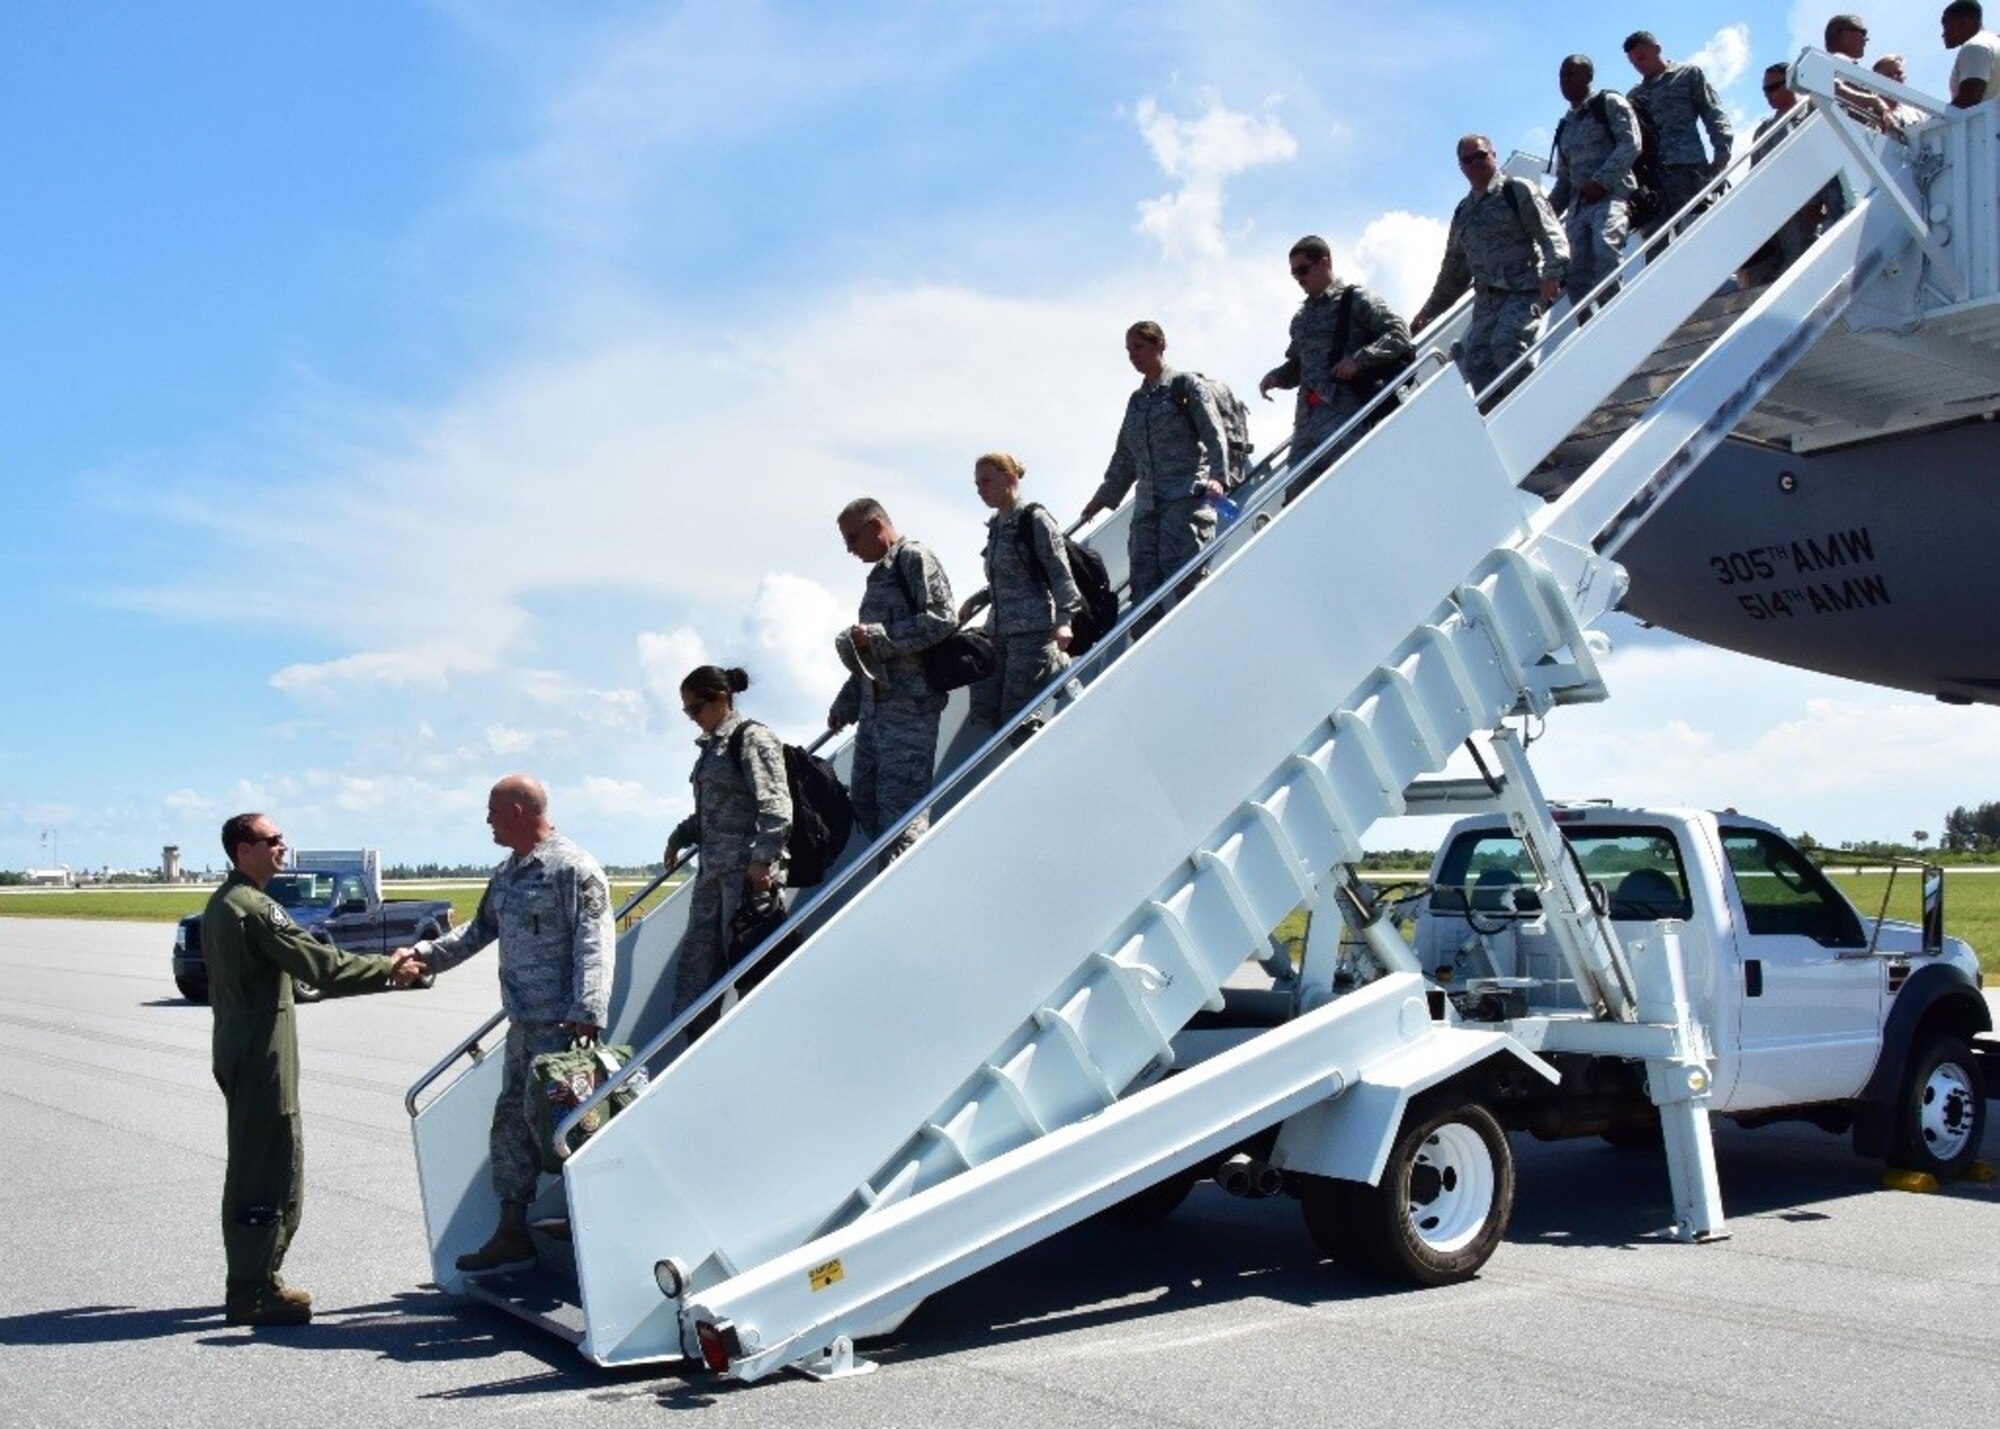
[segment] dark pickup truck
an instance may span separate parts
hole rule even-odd
[[[453,912],[449,901],[417,899],[376,899],[368,880],[353,870],[290,869],[276,875],[265,889],[302,927],[320,941],[357,953],[380,953],[439,935],[451,927]],[[181,919],[175,934],[172,958],[174,982],[184,997],[194,1002],[207,1002],[209,993],[207,970],[201,942],[202,914]],[[295,997],[301,1001],[317,1001],[320,991],[303,982],[295,982]],[[427,975],[415,985],[428,988],[434,979]]]

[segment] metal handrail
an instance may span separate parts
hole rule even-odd
[[[408,1115],[413,1119],[419,1114],[416,1102],[418,1095],[470,1051],[475,1064],[483,1060],[486,1052],[479,1046],[480,1040],[507,1018],[504,1009],[495,1012],[477,1029],[413,1083],[406,1093],[404,1102]]]
[[[886,829],[855,859],[786,917],[785,923],[724,973],[623,1066],[604,1081],[554,1128],[551,1148],[560,1161],[570,1156],[569,1132],[770,955],[802,922],[855,880],[874,870],[875,862],[917,817],[965,783],[1043,706],[1073,680],[1095,676],[1112,658],[1137,622],[1176,597],[1180,586],[1230,547],[1222,562],[1229,565],[1242,554],[1237,539],[1246,544],[1260,533],[1252,519],[1289,485],[1278,478],[1309,468],[1352,436],[1364,432],[1378,410],[1432,378],[1422,368],[1434,361],[1442,372],[1451,366],[1449,356],[1433,346],[1415,357],[1402,380],[1383,389],[1312,449],[1304,461],[1278,466],[1278,458],[1290,450],[1291,438],[1282,439],[1236,490],[1251,492],[1230,528],[1176,569],[1145,600],[1129,608],[1089,652],[1056,674],[946,777],[934,783],[919,804]]]

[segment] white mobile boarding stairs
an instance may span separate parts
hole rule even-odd
[[[894,1325],[926,1295],[1121,1199],[1281,1125],[1271,1162],[1306,1186],[1378,1183],[1411,1098],[1500,1058],[1530,1078],[1551,1070],[1502,1031],[1460,1025],[1378,923],[1367,936],[1389,974],[1331,1002],[1305,988],[1297,1017],[1171,1079],[1172,1039],[1297,904],[1312,904],[1359,855],[1362,834],[1467,740],[1567,700],[1602,697],[1581,629],[1618,600],[1617,546],[1839,316],[1854,294],[1931,242],[1897,181],[1846,122],[1815,113],[1781,135],[1644,267],[1629,263],[1585,325],[1557,322],[1514,389],[1484,414],[1452,370],[1427,359],[1413,392],[1281,515],[1273,479],[1212,551],[1209,576],[1138,643],[1111,642],[1082,662],[1083,693],[1016,751],[999,734],[938,787],[939,819],[907,855],[877,875],[865,856],[794,912],[805,942],[705,1036],[661,1069],[678,1027],[662,1027],[653,969],[622,969],[613,1040],[647,1040],[653,1084],[570,1158],[547,1200],[567,1201],[576,1280],[470,1285],[451,1266],[492,1224],[483,1145],[499,1059],[481,1059],[419,1110],[418,1094],[459,1059],[450,1056],[410,1093],[435,1274],[445,1289],[472,1289],[568,1334],[606,1365],[694,1355],[745,1380],[787,1367],[851,1367],[851,1340]],[[1506,798],[1548,879],[1542,893],[1580,989],[1600,1016],[1589,1044],[1644,1060],[1668,1135],[1680,1231],[1697,1238],[1722,1225],[1703,1104],[1703,1049],[1684,1012],[1670,936],[1627,949],[1591,907],[1511,737],[1499,736]],[[1752,304],[1548,506],[1516,488],[1834,173],[1857,190],[1854,210]],[[1800,82],[1828,94],[1835,63],[1809,53]],[[1967,123],[1939,124],[1947,148]],[[1939,286],[1964,288],[1937,260]]]

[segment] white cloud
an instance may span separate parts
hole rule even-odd
[[[1622,803],[1735,808],[1827,841],[1903,836],[1920,827],[1936,832],[1948,808],[1994,797],[1983,773],[2000,738],[2000,708],[1947,706],[1909,693],[1868,687],[1688,643],[1638,645],[1614,651],[1603,667],[1612,698],[1604,704],[1558,710],[1534,756],[1538,772],[1551,796],[1606,797]]]
[[[636,637],[637,653],[646,691],[659,715],[669,720],[681,714],[679,690],[681,680],[696,667],[710,663],[702,637],[693,628],[682,627],[662,632],[642,632]]]
[[[1181,181],[1177,191],[1141,202],[1137,230],[1155,240],[1169,257],[1218,258],[1227,252],[1222,215],[1225,180],[1251,168],[1294,158],[1298,143],[1274,115],[1253,116],[1228,109],[1211,95],[1201,116],[1189,121],[1162,110],[1151,97],[1140,100],[1135,117],[1159,168],[1169,177]]]
[[[854,619],[854,610],[844,607],[818,583],[780,571],[764,577],[743,621],[744,662],[756,681],[750,703],[767,723],[805,737],[824,727],[825,714],[846,675],[833,649],[833,635]]]
[[[1687,57],[1686,62],[1701,68],[1718,91],[1732,86],[1748,71],[1751,55],[1750,32],[1747,24],[1738,23],[1724,27],[1699,49]]]
[[[1416,312],[1434,284],[1443,255],[1448,223],[1435,217],[1392,210],[1369,221],[1354,244],[1353,265],[1357,275],[1388,300],[1393,309],[1406,315]]]
[[[293,696],[312,695],[345,686],[369,686],[434,691],[445,689],[447,672],[455,662],[452,656],[420,649],[399,649],[362,652],[329,661],[288,665],[272,676],[270,683],[280,691]]]
[[[504,725],[495,723],[488,726],[486,732],[486,744],[489,751],[496,755],[506,756],[525,752],[532,749],[538,741],[536,735],[529,731],[511,729]]]

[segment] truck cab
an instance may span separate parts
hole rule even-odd
[[[1947,1120],[1983,1115],[1983,1098],[1969,1043],[1991,1027],[1976,956],[1966,943],[1915,923],[1863,915],[1805,851],[1772,825],[1730,812],[1624,809],[1599,805],[1555,806],[1555,820],[1595,903],[1627,942],[1669,934],[1679,941],[1691,1014],[1706,1032],[1712,1058],[1710,1106],[1747,1124],[1796,1117],[1855,1132],[1858,1150],[1925,1161],[1924,1170],[1959,1170],[1977,1148],[1978,1136],[1944,1136],[1947,1155],[1926,1158],[1908,1123],[1943,1098]],[[1582,1012],[1583,1003],[1541,909],[1534,861],[1506,817],[1493,813],[1453,824],[1433,863],[1431,891],[1415,919],[1415,951],[1424,968],[1471,1020],[1494,1021]],[[1941,877],[1929,869],[1917,874],[1941,925]],[[1591,1117],[1543,1118],[1541,1125],[1591,1130]],[[1942,1046],[1947,1066],[1912,1082]]]
[[[381,899],[373,850],[365,857],[300,855],[299,865],[277,873],[263,891],[286,910],[294,922],[318,940],[351,952],[377,955],[442,933],[452,925],[453,907],[446,900]],[[201,913],[179,920],[173,948],[173,974],[178,989],[192,1002],[208,1000],[207,968],[201,945]],[[295,981],[294,996],[304,1002],[318,999],[318,990]],[[427,975],[415,985],[428,988],[435,979]]]

